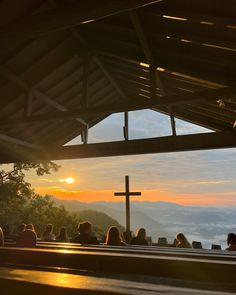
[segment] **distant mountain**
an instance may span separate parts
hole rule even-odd
[[[182,206],[174,203],[164,202],[131,202],[131,226],[132,230],[142,227],[146,228],[148,235],[152,236],[153,241],[157,241],[157,237],[166,236],[171,242],[178,231],[186,234],[190,241],[195,240],[202,241],[204,247],[209,247],[213,243],[221,244],[224,248],[226,245],[226,237],[228,232],[236,232],[235,218],[236,214],[236,208],[223,208],[188,206]],[[124,202],[104,202],[84,203],[77,201],[65,200],[67,201],[55,199],[56,202],[62,204],[67,209],[71,211],[94,210],[105,213],[118,221],[121,225],[125,226],[125,206]]]
[[[88,220],[95,226],[93,226],[95,233],[96,231],[97,236],[102,237],[106,233],[108,229],[111,225],[116,226],[123,232],[124,231],[124,227],[118,223],[118,221],[106,214],[102,212],[100,212],[93,210],[81,210],[83,211],[79,211],[79,217],[83,220]]]
[[[75,212],[79,212],[85,210],[95,210],[99,212],[102,212],[106,214],[116,220],[122,225],[125,226],[125,204],[121,202],[103,202],[83,203],[79,201],[71,200],[60,200],[54,197],[54,201],[58,204],[63,205],[67,210]],[[137,206],[135,202],[131,206],[131,228],[133,231],[141,227],[146,228],[148,235],[152,236],[154,241],[157,241],[157,237],[164,236],[170,239],[173,238],[164,225],[157,221],[152,218],[149,213],[147,215],[141,207]]]

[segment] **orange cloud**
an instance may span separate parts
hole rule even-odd
[[[172,202],[177,203],[181,205],[206,206],[217,206],[236,205],[236,199],[235,197],[236,193],[232,192],[226,193],[217,193],[195,194],[177,194],[170,192],[166,191],[154,190],[142,190],[142,195],[138,197],[131,197],[131,200],[136,201],[148,201],[152,202],[159,201]],[[124,197],[120,197],[114,196],[114,190],[108,190],[86,191],[67,190],[63,188],[55,187],[39,187],[35,189],[37,193],[43,194],[47,194],[52,195],[60,199],[71,200],[76,200],[84,202],[108,201],[113,202],[119,201],[124,201]]]

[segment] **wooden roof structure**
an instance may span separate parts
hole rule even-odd
[[[19,161],[92,157],[218,148],[236,147],[235,125],[236,113],[236,8],[235,0],[128,0],[23,0],[0,0],[0,7],[0,139],[0,163],[7,163]],[[169,115],[172,128],[172,136],[158,138],[129,140],[128,131],[128,111],[150,109]],[[92,144],[87,143],[88,129],[113,113],[124,112],[124,141]],[[210,133],[180,136],[176,134],[175,117],[211,129]],[[63,146],[79,134],[83,138],[84,145]]]

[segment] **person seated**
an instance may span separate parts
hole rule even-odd
[[[119,229],[115,226],[111,226],[108,230],[107,232],[106,239],[106,245],[117,246],[126,246],[126,244],[123,240],[120,233]]]
[[[0,247],[3,247],[4,245],[4,236],[2,228],[0,226]]]
[[[53,226],[52,224],[48,224],[46,227],[45,231],[44,231],[42,236],[41,239],[41,240],[46,241],[54,241],[56,237],[55,236],[53,233]]]
[[[16,242],[20,235],[26,228],[26,224],[25,223],[21,223],[23,224],[20,224],[17,228],[15,233],[11,235],[13,241]]]
[[[2,229],[5,241],[7,240],[11,241],[12,240],[11,229],[10,225],[6,224],[2,226],[1,229]]]
[[[236,235],[233,233],[229,233],[227,239],[227,241],[228,247],[225,249],[231,251],[236,251]]]
[[[148,243],[146,239],[146,230],[143,228],[141,228],[137,230],[136,236],[132,238],[130,244],[133,245],[141,245],[148,246]]]
[[[178,233],[176,236],[177,243],[176,247],[183,248],[192,248],[191,244],[189,243],[187,239],[183,233]]]
[[[15,233],[19,236],[26,228],[26,224],[24,223],[20,224],[17,228],[17,233]]]
[[[31,229],[27,228],[27,229],[21,232],[16,242],[16,247],[27,247],[31,248],[36,246],[37,240],[36,232]]]
[[[67,232],[65,227],[62,227],[60,230],[59,234],[56,238],[56,241],[60,242],[64,242],[66,243],[70,242],[69,238],[68,237]]]
[[[79,234],[71,241],[72,243],[89,244],[99,244],[99,243],[96,237],[92,235],[92,225],[90,222],[86,221],[85,222],[81,222],[78,227],[78,230]]]

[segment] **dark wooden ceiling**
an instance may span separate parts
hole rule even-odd
[[[114,0],[88,1],[38,0],[11,1],[3,0],[0,3],[0,37],[1,41],[0,54],[0,162],[5,163],[14,161],[37,158],[38,151],[49,158],[71,158],[73,155],[53,156],[66,143],[78,135],[82,136],[84,143],[87,143],[88,129],[114,112],[126,112],[138,109],[151,109],[171,116],[173,138],[177,137],[174,120],[177,118],[229,135],[230,145],[226,139],[224,147],[235,146],[234,130],[236,115],[236,8],[235,0],[198,0],[128,1]],[[206,148],[220,147],[213,139],[212,146]],[[135,147],[130,148],[129,154],[135,153]],[[90,145],[82,148],[89,152]],[[75,157],[83,156],[78,153]],[[99,155],[106,155],[104,151]],[[118,151],[114,154],[123,154]]]

